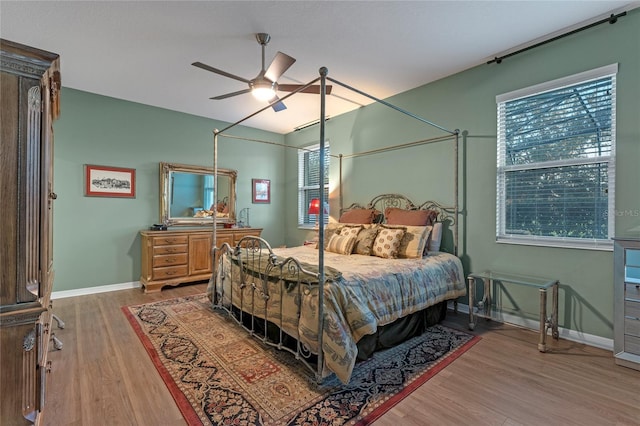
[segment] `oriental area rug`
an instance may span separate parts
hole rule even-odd
[[[371,423],[453,361],[478,341],[478,337],[440,325],[432,326],[425,333],[394,348],[378,352],[370,359],[356,364],[350,383],[344,386],[333,374],[317,385],[312,373],[290,354],[266,346],[251,336],[223,313],[213,311],[206,295],[202,294],[122,308],[176,402],[188,425],[363,425]]]

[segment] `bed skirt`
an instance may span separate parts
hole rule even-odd
[[[366,335],[357,342],[358,354],[356,358],[360,361],[368,359],[377,351],[393,347],[413,337],[420,335],[429,327],[439,323],[445,319],[447,310],[447,302],[444,301],[417,312],[396,320],[396,321],[381,327],[374,334]],[[267,322],[267,329],[265,334],[264,319],[255,319],[245,312],[242,316],[242,322],[247,327],[253,327],[257,335],[266,336],[269,341],[278,342],[280,338],[280,329],[271,322]],[[297,340],[283,332],[283,345],[296,352]],[[239,321],[240,315],[239,311],[234,305],[233,310],[234,315]],[[315,364],[315,356],[311,356],[308,361]]]
[[[377,332],[373,334],[365,336],[357,342],[358,352],[358,360],[364,360],[370,358],[372,354],[376,351],[396,346],[401,343],[415,336],[420,335],[429,327],[440,322],[445,319],[447,308],[447,301],[429,307],[425,309],[397,320],[387,325],[378,328]]]

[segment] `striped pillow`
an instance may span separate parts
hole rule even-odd
[[[431,234],[432,226],[408,226],[405,235],[402,240],[399,250],[398,257],[403,258],[422,258],[428,239]]]
[[[327,251],[339,254],[349,255],[351,254],[356,240],[356,236],[342,236],[337,234],[333,234],[328,244],[326,249]]]

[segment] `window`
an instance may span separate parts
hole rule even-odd
[[[308,212],[310,201],[315,198],[320,198],[320,189],[324,191],[325,200],[328,201],[329,185],[329,173],[330,153],[329,144],[325,142],[324,165],[324,183],[320,185],[319,175],[320,165],[320,145],[309,146],[298,151],[298,225],[302,227],[311,227],[315,226],[318,215],[310,214]],[[329,211],[328,202],[325,206],[325,223],[328,223]]]
[[[497,242],[598,249],[611,249],[612,245],[610,238],[614,231],[615,135],[615,102],[617,63],[616,64],[498,96],[497,193]]]
[[[214,203],[214,175],[203,175],[204,180],[203,197],[204,200],[203,205],[205,209],[209,209]]]

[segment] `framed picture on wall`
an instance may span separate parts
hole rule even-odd
[[[135,198],[135,169],[116,167],[84,164],[84,178],[85,196],[108,197]]]
[[[270,203],[270,180],[266,179],[252,179],[252,203]]]

